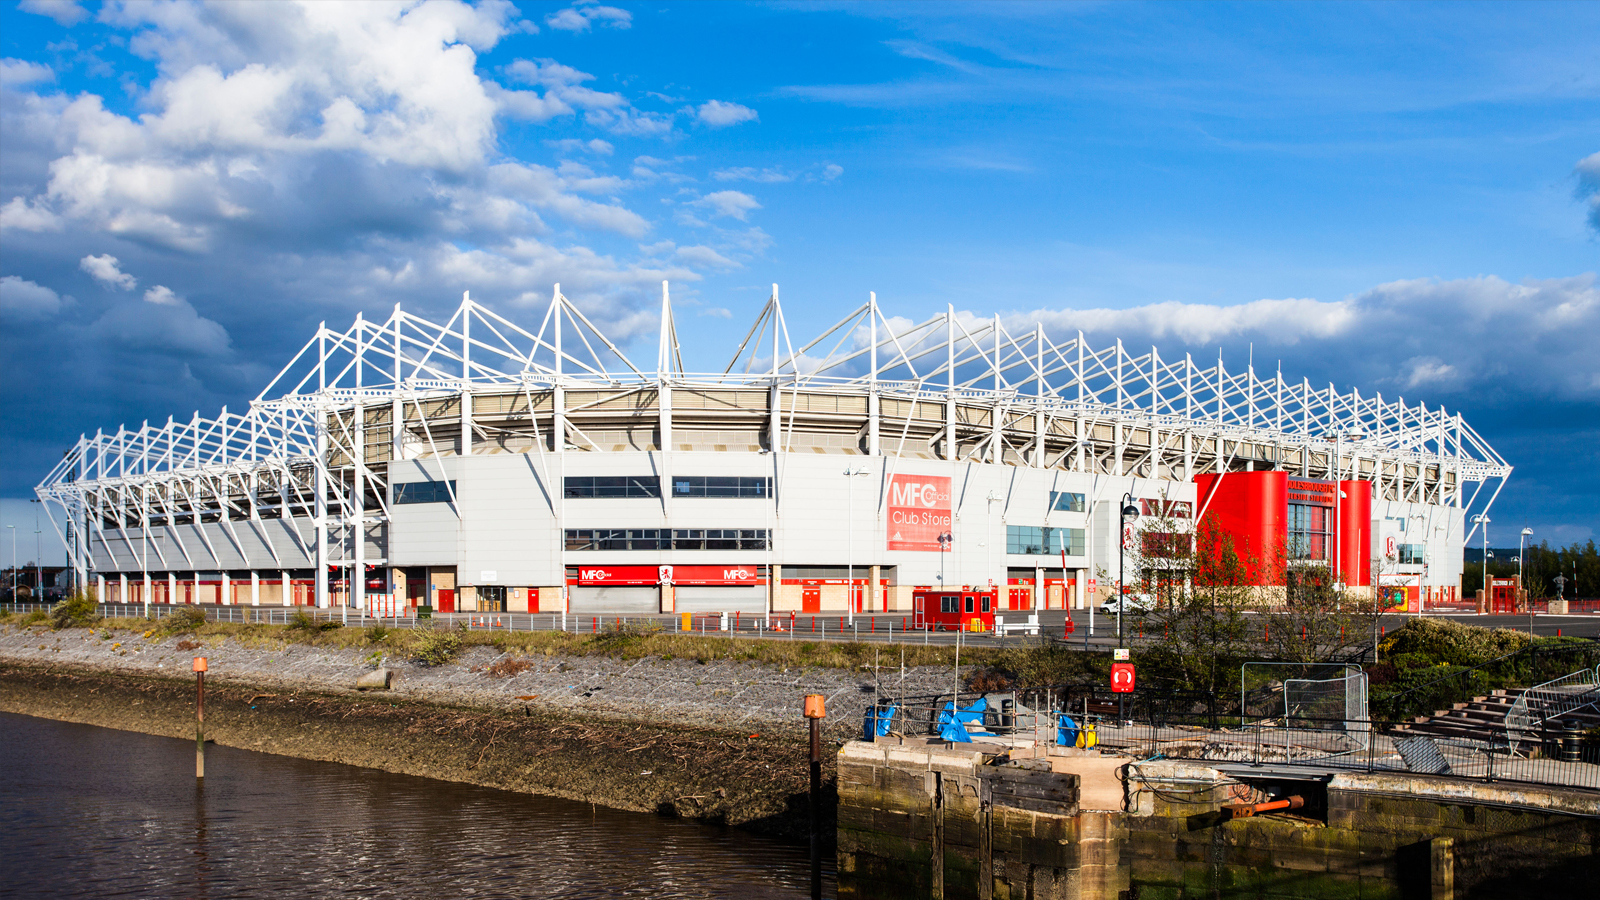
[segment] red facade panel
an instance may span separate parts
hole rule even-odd
[[[1287,542],[1288,473],[1280,471],[1258,471],[1196,476],[1198,507],[1205,510],[1201,523],[1215,528],[1230,539],[1234,550],[1246,567],[1251,582],[1257,584],[1281,584],[1281,561]]]
[[[1339,503],[1338,533],[1336,539],[1339,555],[1339,566],[1336,575],[1344,584],[1352,586],[1367,586],[1372,584],[1371,571],[1371,553],[1366,549],[1372,546],[1372,512],[1373,492],[1371,483],[1364,481],[1340,481],[1339,488],[1342,494]]]

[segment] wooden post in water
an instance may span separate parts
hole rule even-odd
[[[204,676],[207,669],[207,657],[194,657],[192,667],[197,676],[196,737],[196,779],[203,779],[205,774],[203,715],[204,695]]]
[[[805,697],[803,715],[809,721],[810,741],[809,763],[810,775],[810,838],[811,894],[812,900],[821,900],[822,895],[821,878],[821,769],[820,722],[825,716],[824,695],[812,694]]]

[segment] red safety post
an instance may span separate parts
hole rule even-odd
[[[592,633],[597,633],[598,629],[598,621],[597,617],[592,617]]]
[[[1263,639],[1264,643],[1268,643],[1270,634],[1270,626],[1264,626],[1264,635]]]
[[[811,631],[814,635],[817,631],[817,618],[814,614],[811,621]]]
[[[736,611],[735,625],[734,628],[735,632],[739,631],[741,619],[741,611]]]
[[[790,626],[789,630],[792,636],[794,632],[796,624],[796,616],[795,612],[791,611],[791,617]]]

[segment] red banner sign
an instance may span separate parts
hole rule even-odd
[[[888,506],[889,516],[887,550],[899,550],[950,552],[953,541],[951,509],[951,479],[947,476],[896,474],[891,481]]]

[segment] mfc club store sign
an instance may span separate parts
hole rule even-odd
[[[888,550],[949,552],[951,545],[951,478],[947,476],[896,474],[891,481],[889,503]]]

